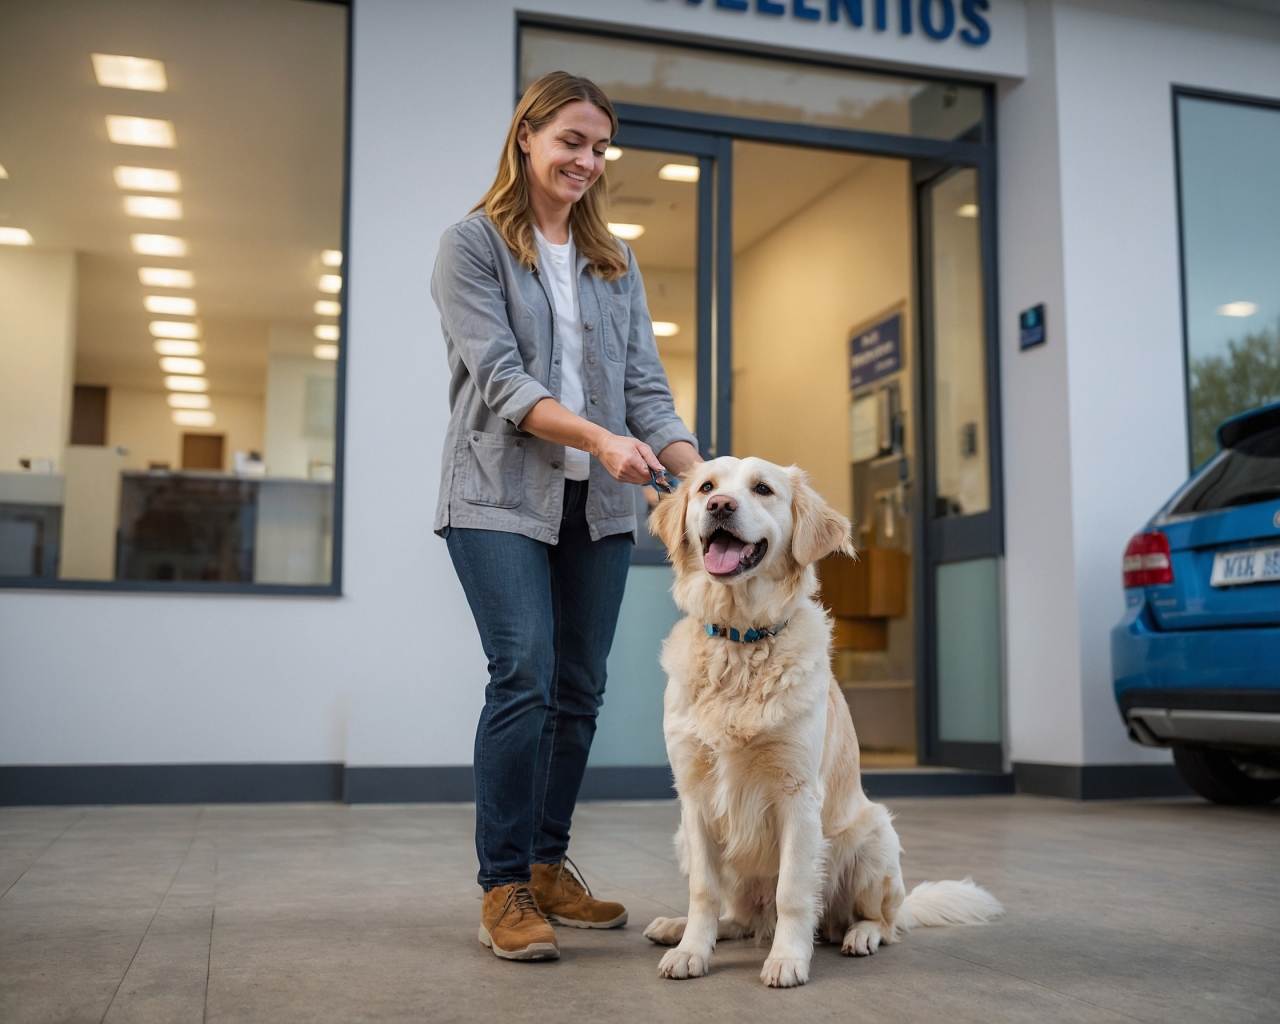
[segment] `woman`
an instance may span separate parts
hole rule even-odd
[[[475,211],[444,233],[432,280],[451,365],[451,410],[435,529],[444,536],[479,630],[491,673],[475,742],[476,840],[483,896],[480,940],[502,959],[557,959],[559,948],[547,918],[569,926],[603,928],[625,925],[626,908],[594,899],[565,865],[570,823],[592,739],[637,524],[632,487],[665,467],[679,474],[700,461],[694,437],[678,417],[657,351],[639,270],[630,251],[606,230],[605,150],[619,127],[611,103],[594,83],[559,71],[539,79],[524,93],[507,136],[496,180]]]

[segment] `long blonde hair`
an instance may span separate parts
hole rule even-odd
[[[520,263],[531,269],[537,266],[537,250],[530,205],[525,158],[517,140],[521,123],[527,122],[532,133],[537,133],[547,126],[565,105],[586,100],[610,117],[610,138],[618,132],[618,117],[604,92],[590,80],[561,71],[546,74],[530,85],[517,107],[505,143],[494,183],[473,211],[482,209]],[[570,210],[570,226],[577,249],[588,261],[590,270],[604,280],[615,280],[628,271],[628,261],[621,247],[608,231],[606,218],[607,188],[603,172]]]

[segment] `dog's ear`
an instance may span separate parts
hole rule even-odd
[[[688,485],[679,487],[674,493],[661,496],[656,507],[652,510],[648,518],[648,529],[651,534],[659,538],[667,548],[669,556],[673,559],[678,548],[686,541],[685,532],[685,520],[688,498]]]
[[[807,474],[793,466],[790,471],[793,491],[792,504],[793,526],[791,546],[792,557],[801,566],[813,563],[836,551],[854,555],[850,521],[827,505],[808,483]]]

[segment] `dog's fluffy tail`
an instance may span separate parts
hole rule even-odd
[[[906,897],[897,915],[896,923],[901,930],[905,931],[918,927],[949,925],[974,925],[987,923],[1003,914],[1003,906],[990,892],[974,883],[970,877],[960,881],[951,880],[919,883]]]

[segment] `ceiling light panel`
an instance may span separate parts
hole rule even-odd
[[[314,331],[315,338],[325,341],[336,342],[339,338],[339,329],[337,325],[325,324],[315,326]]]
[[[8,179],[9,175],[7,171],[3,165],[0,165],[0,179]]]
[[[175,338],[185,340],[193,340],[200,337],[200,329],[198,324],[193,322],[153,321],[149,325],[150,333],[155,337]]]
[[[338,267],[342,266],[343,260],[343,253],[339,250],[327,249],[322,251],[321,256],[321,261],[324,266],[329,267]]]
[[[131,246],[134,252],[143,255],[148,255],[174,257],[185,257],[188,253],[188,246],[185,239],[175,236],[156,234],[131,234]]]
[[[167,395],[167,403],[171,408],[180,409],[208,409],[211,405],[211,398],[206,394],[174,392]]]
[[[216,416],[212,411],[190,410],[181,409],[171,412],[171,418],[174,423],[181,426],[211,427],[216,423]]]
[[[621,158],[624,152],[621,148],[614,146],[607,146],[605,153],[605,159],[608,161],[615,161]]]
[[[172,148],[177,144],[173,122],[166,120],[117,115],[106,115],[108,138],[114,143],[161,148]]]
[[[93,53],[91,57],[97,82],[101,86],[145,91],[162,92],[167,90],[167,79],[164,62],[159,60],[129,56]]]
[[[121,190],[172,193],[180,191],[181,185],[180,175],[177,171],[165,169],[128,166],[121,165],[114,168],[113,176],[116,184]]]
[[[321,292],[332,294],[337,294],[341,292],[342,284],[342,278],[340,275],[326,274],[320,277],[318,283],[318,287]]]
[[[660,168],[658,175],[663,180],[694,183],[698,181],[700,176],[700,168],[696,165],[669,163]]]
[[[646,228],[642,225],[627,223],[616,223],[610,222],[607,226],[609,231],[615,236],[625,240],[633,240],[638,238],[644,234]]]
[[[678,323],[663,321],[653,321],[652,326],[653,332],[656,337],[669,337],[677,335],[680,329]]]
[[[1235,317],[1248,317],[1254,315],[1257,311],[1258,307],[1256,303],[1249,301],[1233,301],[1217,307],[1217,313],[1224,316]]]
[[[180,200],[166,197],[129,195],[123,198],[123,204],[126,215],[136,217],[158,219],[178,220],[182,218],[183,210]]]
[[[326,343],[319,343],[314,346],[313,351],[313,355],[316,359],[328,361],[333,361],[337,360],[339,352],[339,348],[336,344]]]
[[[139,282],[148,287],[182,288],[186,289],[194,287],[194,276],[191,271],[172,268],[143,267],[138,269]]]
[[[147,312],[162,314],[189,316],[195,316],[197,311],[197,305],[194,299],[180,296],[169,296],[149,295],[144,298],[144,307]]]
[[[160,369],[166,373],[195,376],[204,375],[206,367],[204,362],[197,358],[167,356],[160,359]]]
[[[316,315],[338,317],[341,312],[341,303],[331,300],[317,300],[314,305],[314,311]]]
[[[33,237],[27,229],[13,227],[0,226],[0,244],[25,246],[33,244]]]
[[[153,341],[153,348],[158,355],[165,356],[199,356],[203,350],[203,345],[198,341],[164,338]]]
[[[180,392],[201,393],[208,391],[208,381],[200,377],[175,375],[164,377],[164,385],[167,390]]]

